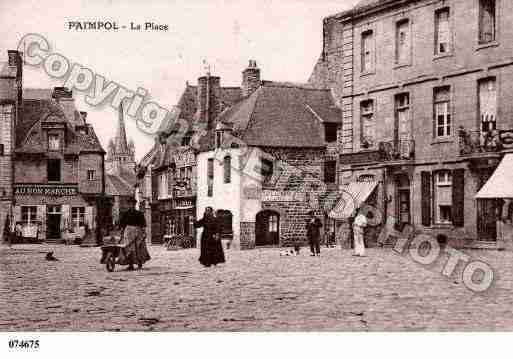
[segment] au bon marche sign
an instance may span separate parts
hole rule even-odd
[[[17,195],[34,195],[57,196],[69,196],[78,194],[78,190],[77,186],[59,186],[39,184],[32,185],[15,185],[14,192]]]

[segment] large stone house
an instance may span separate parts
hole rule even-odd
[[[364,0],[351,10],[324,19],[324,37],[322,53],[310,79],[310,84],[331,89],[343,112],[342,130],[339,137],[340,155],[338,173],[341,189],[367,188],[358,198],[361,202],[370,201],[379,209],[382,221],[412,226],[416,232],[434,235],[444,234],[453,245],[497,248],[504,245],[501,226],[510,222],[506,196],[487,192],[485,198],[475,198],[479,191],[498,167],[507,166],[511,158],[503,155],[510,151],[513,125],[512,90],[513,70],[513,4],[507,1],[495,0],[450,0],[430,1],[386,0]],[[333,218],[341,222],[345,221],[344,210]],[[499,183],[507,184],[511,179],[496,178],[495,184]]]
[[[205,137],[197,156],[197,216],[201,215],[205,207],[210,206],[217,210],[223,210],[224,218],[230,219],[233,230],[233,248],[247,249],[257,246],[285,246],[306,243],[306,225],[309,211],[313,210],[323,219],[327,213],[325,205],[336,191],[336,170],[337,166],[336,147],[337,132],[342,118],[340,111],[336,106],[329,90],[312,88],[311,86],[260,80],[260,71],[253,60],[243,74],[242,99],[226,109],[217,117],[214,135]]]
[[[221,111],[235,102],[242,96],[240,87],[229,87],[221,86],[220,77],[207,75],[199,77],[197,85],[187,84],[176,106],[178,115],[173,121],[163,123],[156,137],[154,146],[143,158],[137,166],[137,195],[141,209],[145,214],[147,222],[152,224],[147,227],[147,235],[153,244],[159,244],[173,236],[189,239],[189,244],[195,237],[195,232],[192,226],[192,222],[196,217],[196,154],[203,140],[199,140],[204,132],[211,132],[214,121]]]
[[[39,240],[58,241],[63,239],[63,233],[90,230],[95,234],[97,229],[102,226],[105,188],[104,171],[104,151],[91,125],[86,122],[87,114],[76,110],[71,91],[59,86],[52,90],[26,89],[21,88],[22,64],[21,54],[16,51],[8,51],[9,59],[7,64],[0,64],[2,75],[0,79],[0,106],[2,126],[1,150],[2,166],[2,226],[6,215],[10,217],[11,230],[16,226],[24,236]]]

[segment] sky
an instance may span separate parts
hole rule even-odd
[[[320,54],[322,45],[322,18],[346,10],[355,4],[358,0],[257,0],[253,1],[217,0],[138,0],[48,0],[0,0],[0,22],[2,29],[0,40],[0,61],[7,61],[7,49],[15,49],[20,39],[27,33],[39,33],[49,41],[52,52],[58,52],[74,63],[78,63],[105,77],[134,91],[140,86],[149,91],[149,98],[166,108],[172,109],[185,87],[186,81],[196,85],[198,77],[205,73],[204,60],[210,65],[211,73],[221,77],[221,86],[240,86],[241,72],[247,65],[250,58],[256,60],[264,80],[306,82]],[[74,95],[78,110],[88,112],[88,121],[92,124],[105,149],[109,139],[115,136],[118,113],[109,106],[93,107],[84,102],[84,93],[75,91]],[[79,31],[67,29],[69,21],[115,21],[118,26],[149,22],[168,26],[168,31],[131,31],[127,29],[115,31]],[[41,67],[24,66],[24,87],[47,88],[62,86],[63,81],[50,78]],[[139,130],[133,119],[126,118],[127,136],[135,141],[136,159],[140,159],[154,144],[153,137]]]

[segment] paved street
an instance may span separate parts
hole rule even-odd
[[[352,257],[349,250],[323,248],[322,258],[310,257],[304,248],[299,257],[279,257],[279,249],[259,249],[247,251],[227,251],[227,264],[214,268],[202,268],[197,261],[198,250],[167,251],[161,247],[149,247],[153,258],[141,271],[125,272],[121,266],[109,274],[99,262],[100,249],[71,246],[24,245],[0,249],[0,331],[57,330],[165,330],[169,331],[198,330],[220,331],[226,330],[513,330],[513,297],[512,293],[513,253],[492,251],[467,251],[472,257],[484,260],[494,268],[498,277],[492,290],[484,295],[476,295],[467,289],[457,277],[449,279],[442,276],[438,267],[428,269],[417,264],[408,257],[400,257],[389,249],[371,249],[366,258]],[[54,249],[58,262],[45,262],[43,254]]]

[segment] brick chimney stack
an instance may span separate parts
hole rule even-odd
[[[70,123],[74,125],[81,124],[77,122],[75,114],[76,109],[75,108],[74,100],[72,96],[72,90],[65,87],[55,87],[52,94],[52,98],[56,100],[59,104],[64,112],[65,116]]]
[[[242,83],[241,88],[243,97],[249,97],[254,91],[260,87],[261,83],[260,74],[260,70],[257,66],[256,60],[249,60],[248,66],[242,73]]]
[[[220,77],[216,76],[211,76],[209,72],[204,76],[198,78],[197,101],[198,107],[197,114],[199,122],[206,124],[208,130],[213,129],[216,118],[220,111],[220,100],[221,92]]]

